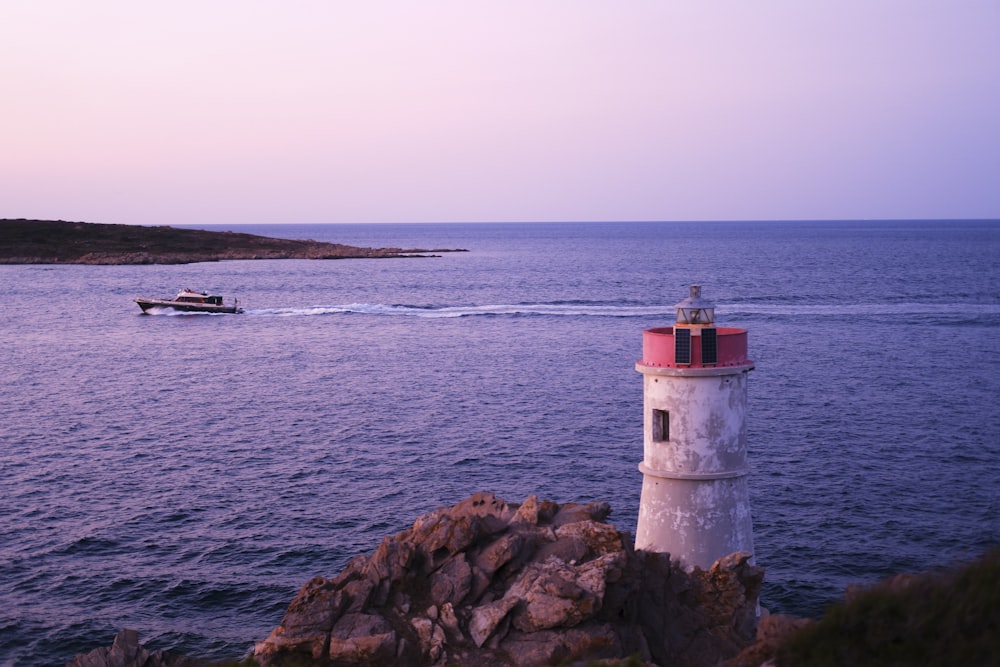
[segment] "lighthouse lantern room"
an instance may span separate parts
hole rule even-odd
[[[747,358],[747,330],[715,326],[715,306],[702,298],[700,286],[692,285],[689,296],[676,305],[676,325],[643,331],[643,357],[635,366],[644,377],[644,456],[639,468],[643,477],[635,547],[643,550],[668,553],[688,568],[709,568],[716,559],[740,551],[753,556],[753,540],[748,488],[746,430],[748,374],[755,364]]]

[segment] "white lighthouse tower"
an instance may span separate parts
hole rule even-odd
[[[635,366],[644,378],[644,459],[639,466],[643,479],[636,535],[636,549],[668,553],[685,567],[706,569],[719,558],[738,551],[754,555],[748,485],[746,430],[748,374],[755,364],[747,358],[747,330],[715,327],[714,306],[701,298],[700,286],[694,285],[688,297],[676,305],[676,324],[672,327],[653,328],[643,331],[643,356]]]

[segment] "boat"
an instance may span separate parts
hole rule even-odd
[[[244,312],[235,298],[232,304],[225,304],[222,296],[210,295],[206,292],[199,292],[189,289],[182,289],[174,299],[158,299],[138,297],[134,299],[144,313],[155,308],[168,308],[179,311],[186,312],[225,313],[233,314]]]

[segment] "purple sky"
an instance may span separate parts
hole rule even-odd
[[[216,224],[314,222],[779,219],[1000,217],[1000,3],[995,0],[761,0],[756,2],[700,0],[503,0],[405,1],[261,0],[5,0],[0,7],[0,216],[140,224]]]

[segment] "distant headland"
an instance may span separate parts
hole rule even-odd
[[[18,219],[0,219],[0,264],[79,264],[102,265],[143,264],[180,264],[227,260],[266,259],[333,259],[368,258],[432,257],[445,252],[464,252],[464,249],[365,248],[326,242],[272,238],[245,233],[219,232],[163,226],[149,227],[131,225]]]

